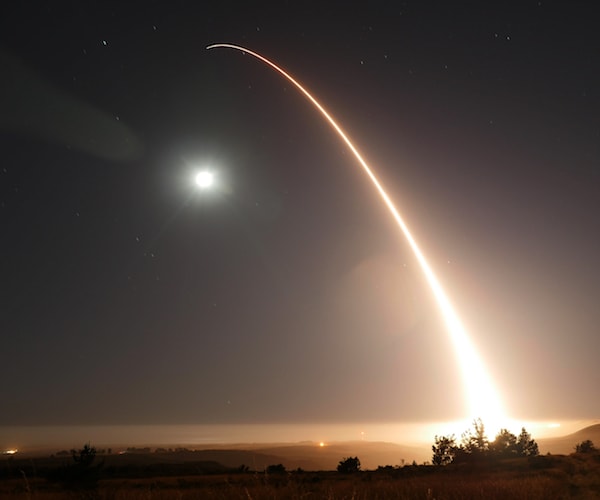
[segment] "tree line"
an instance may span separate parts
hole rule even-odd
[[[435,443],[432,447],[432,464],[440,466],[447,465],[451,463],[463,463],[486,459],[537,456],[539,452],[538,445],[524,427],[518,437],[506,429],[500,430],[493,441],[489,441],[485,432],[485,427],[481,419],[475,419],[472,428],[463,433],[458,443],[454,435],[446,436],[435,436]]]

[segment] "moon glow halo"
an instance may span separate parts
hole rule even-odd
[[[214,180],[214,176],[211,172],[204,170],[197,172],[195,178],[195,182],[199,188],[204,189],[210,188],[213,184]]]

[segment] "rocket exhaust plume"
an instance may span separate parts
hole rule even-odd
[[[296,80],[284,70],[263,56],[253,51],[237,45],[225,43],[208,45],[206,49],[223,48],[229,48],[251,55],[266,64],[279,73],[295,86],[313,105],[322,115],[338,134],[357,160],[379,194],[412,249],[439,307],[454,348],[462,376],[468,415],[466,417],[473,418],[480,417],[485,422],[493,423],[505,418],[501,400],[480,358],[470,340],[458,316],[416,242],[392,201],[373,172],[344,132],[332,117],[310,93]]]

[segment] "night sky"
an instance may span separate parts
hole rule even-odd
[[[387,422],[451,420],[465,416],[461,377],[445,327],[413,254],[354,158],[306,99],[271,69],[249,56],[229,49],[204,50],[211,42],[237,43],[265,55],[297,77],[341,124],[390,193],[457,310],[501,394],[509,415],[526,419],[596,418],[600,415],[598,354],[600,350],[600,34],[594,2],[393,2],[333,3],[282,2],[256,6],[241,2],[8,2],[0,14],[0,229],[1,425],[84,424]],[[193,183],[195,172],[204,167],[215,173],[215,188],[201,191]]]

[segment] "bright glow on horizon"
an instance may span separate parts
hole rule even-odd
[[[306,424],[291,423],[283,424],[279,423],[259,424],[255,423],[237,424],[179,425],[139,425],[53,426],[0,426],[0,442],[11,443],[1,454],[5,453],[6,449],[29,454],[32,449],[60,450],[89,440],[91,435],[95,445],[110,447],[117,450],[131,446],[161,446],[165,447],[188,446],[197,449],[211,447],[216,444],[271,443],[313,443],[317,448],[322,441],[326,447],[341,442],[356,441],[357,429],[361,428],[367,433],[369,442],[388,442],[419,447],[426,451],[423,460],[430,458],[430,450],[435,436],[454,434],[458,440],[462,433],[472,428],[472,421],[465,420],[458,422],[394,422]],[[566,436],[589,426],[599,424],[598,420],[562,420],[559,427],[549,427],[559,420],[528,420],[520,422],[514,421],[502,426],[517,435],[524,426],[534,439]],[[497,432],[486,424],[486,435],[493,440]]]
[[[480,418],[493,429],[502,421],[506,421],[506,417],[500,397],[489,376],[481,360],[469,338],[458,316],[409,230],[395,206],[372,171],[343,131],[328,113],[306,89],[285,71],[269,60],[257,53],[236,45],[224,43],[208,45],[207,49],[218,48],[231,48],[251,55],[273,68],[298,88],[321,113],[339,135],[358,161],[377,190],[407,240],[417,259],[441,311],[457,357],[461,372],[464,386],[464,394],[466,401],[468,418]]]

